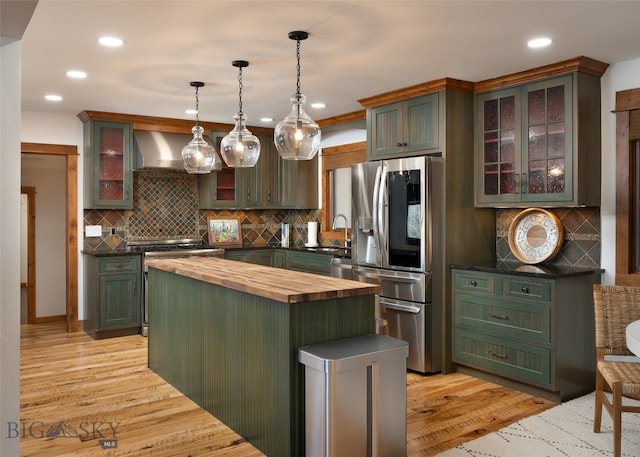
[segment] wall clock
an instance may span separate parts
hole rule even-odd
[[[508,238],[510,249],[516,258],[526,264],[533,264],[542,263],[550,260],[557,255],[562,246],[563,238],[563,226],[559,219],[552,212],[537,208],[529,208],[519,213],[510,224]]]

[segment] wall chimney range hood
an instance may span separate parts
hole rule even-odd
[[[134,170],[149,170],[158,169],[187,172],[185,171],[181,154],[182,148],[191,141],[193,135],[185,134],[169,133],[154,131],[134,130]]]

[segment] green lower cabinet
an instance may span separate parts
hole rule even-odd
[[[85,273],[85,296],[84,305],[85,316],[84,327],[87,332],[95,338],[101,338],[139,333],[141,325],[141,255],[97,257],[86,254],[84,259]]]
[[[564,401],[593,391],[595,376],[595,353],[593,305],[593,285],[600,281],[600,274],[534,275],[516,275],[454,268],[452,272],[453,294],[453,361],[459,365],[488,373],[546,391],[552,399]]]
[[[331,265],[331,255],[285,249],[239,249],[235,250],[226,250],[223,258],[227,259],[292,270],[329,276]]]
[[[310,252],[294,251],[287,251],[287,269],[304,272],[330,276],[331,259],[331,255],[319,254]]]
[[[485,334],[461,329],[455,330],[454,355],[456,362],[480,369],[487,370],[499,375],[529,383],[534,383],[547,388],[551,388],[551,351],[549,347],[533,345],[506,338],[500,338]]]

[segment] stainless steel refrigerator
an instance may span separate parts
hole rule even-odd
[[[352,255],[354,280],[382,285],[382,291],[376,298],[377,332],[409,342],[408,369],[422,373],[439,372],[441,367],[440,356],[441,352],[437,329],[440,304],[432,303],[432,176],[432,157],[417,157],[368,162],[352,166]]]

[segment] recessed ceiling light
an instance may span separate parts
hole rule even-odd
[[[200,114],[195,109],[191,108],[192,109],[185,109],[185,113],[189,115],[193,115]]]
[[[69,70],[71,71],[67,71],[66,75],[71,78],[78,79],[83,79],[87,77],[87,73],[79,70]]]
[[[267,117],[263,117],[259,119],[261,120],[259,121],[264,122],[273,122],[273,118]]]
[[[530,48],[540,48],[545,47],[551,44],[552,42],[553,41],[549,38],[545,37],[539,37],[541,38],[536,38],[528,41],[526,45]]]
[[[312,102],[311,107],[317,109],[321,109],[326,107],[326,104],[319,102],[315,103],[313,103]]]
[[[47,94],[49,95],[45,95],[45,99],[49,101],[61,101],[62,99],[62,97],[58,95],[52,94]]]
[[[98,41],[101,45],[109,47],[119,47],[123,45],[123,40],[119,39],[120,38],[106,36],[104,37],[100,37]]]

